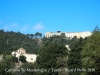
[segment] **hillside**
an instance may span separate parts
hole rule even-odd
[[[14,31],[7,32],[9,31],[5,32],[4,30],[0,30],[0,54],[2,54],[7,53],[7,54],[11,53],[11,52],[16,50],[20,48],[21,47],[22,47],[27,50],[25,51],[29,53],[33,53],[37,54],[40,47],[38,43],[40,43],[38,41],[38,37],[36,41],[36,36],[38,35],[33,36],[35,37],[31,36],[34,34],[23,34],[19,32],[12,32]]]

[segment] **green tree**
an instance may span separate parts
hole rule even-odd
[[[12,56],[12,61],[14,62],[18,62],[18,58],[14,56],[13,58]]]
[[[18,73],[17,71],[15,74],[18,75],[34,75],[34,70],[32,69],[36,69],[34,67],[34,63],[25,63],[21,65],[20,68],[21,69],[22,69],[24,70]]]
[[[33,34],[29,34],[26,35],[19,32],[12,32],[14,31],[8,32],[9,31],[5,32],[2,30],[0,30],[0,54],[11,54],[11,52],[16,50],[21,47],[25,48],[26,50],[26,52],[31,53],[37,53],[40,47],[38,44],[38,41],[34,40],[36,39],[31,39],[33,38]],[[31,35],[31,37],[29,36]]]
[[[42,33],[36,32],[35,35],[37,37],[42,37]]]
[[[0,62],[0,75],[14,75],[14,73],[5,71],[5,69],[10,69],[14,67],[13,65],[12,67],[12,62],[3,60],[1,61]]]
[[[89,73],[88,71],[83,74],[88,75],[99,75],[100,73],[100,30],[97,26],[95,29],[96,30],[94,30],[92,35],[88,38],[87,42],[84,46],[81,54],[82,54],[82,63],[84,68],[88,69],[89,68],[93,69],[93,72],[92,69]],[[94,71],[94,69],[95,69],[95,70]]]
[[[13,61],[13,57],[10,55],[5,54],[4,56],[3,54],[3,59],[8,62],[12,62]]]
[[[8,72],[4,69],[10,69],[14,67],[15,66],[13,62],[12,61],[12,56],[10,55],[3,55],[3,60],[0,60],[0,75],[14,75],[14,73],[10,72]]]
[[[59,65],[57,63],[58,58],[61,57],[62,58],[66,56],[67,54],[67,49],[64,45],[51,43],[46,43],[41,50],[40,49],[39,56],[37,58],[36,64],[36,68],[44,69],[42,68],[46,69],[50,69],[53,68],[58,69],[59,67]],[[35,75],[56,75],[59,73],[57,72],[52,72],[51,70],[48,72],[38,73]]]
[[[22,54],[19,58],[20,61],[22,62],[26,62],[26,57],[23,55]]]
[[[39,33],[39,36],[42,37],[42,33]]]
[[[68,60],[67,59],[68,62],[68,68],[71,69],[82,69],[81,55],[82,48],[83,42],[84,40],[82,38],[77,41],[79,42],[72,43],[70,47],[72,49],[69,51]],[[79,71],[73,71],[68,73],[70,74],[68,75],[80,75],[82,73]]]
[[[32,34],[30,34],[30,37],[33,38],[35,36]]]

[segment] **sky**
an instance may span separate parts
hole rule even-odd
[[[100,28],[100,0],[0,0],[0,30],[3,29],[5,30],[3,31],[11,31],[18,32],[18,31],[24,34],[33,34],[37,32],[41,32],[43,35],[46,32],[55,32],[59,31],[66,32],[75,32],[90,31],[92,32],[97,24]]]

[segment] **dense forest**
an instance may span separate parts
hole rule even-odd
[[[37,54],[40,47],[42,43],[42,42],[38,40],[41,40],[42,34],[38,32],[34,34],[23,34],[19,32],[12,32],[14,31],[7,32],[9,31],[5,32],[4,30],[0,30],[0,54],[4,54],[5,53],[9,54],[13,51],[15,51],[19,49],[21,47],[23,47],[26,51],[26,52],[30,53],[34,53]]]
[[[4,60],[0,61],[0,75],[99,75],[100,71],[100,35],[100,30],[98,26],[96,26],[92,33],[93,34],[89,37],[86,37],[84,40],[83,38],[77,39],[75,36],[73,39],[67,38],[67,40],[64,34],[61,34],[61,36],[56,36],[48,38],[42,37],[42,34],[38,32],[37,32],[34,34],[23,34],[19,32],[16,32],[18,33],[12,31],[10,32],[4,32],[4,30],[0,30],[0,54],[4,54],[3,59]],[[29,53],[33,53],[38,55],[36,62],[34,64],[32,63],[27,63],[24,56],[22,56],[20,60],[24,63],[19,67],[22,69],[32,69],[31,71],[17,72],[5,72],[5,68],[14,68],[17,59],[12,57],[11,55],[11,51],[16,50],[19,48],[22,47]],[[64,46],[68,44],[71,50],[69,50]]]

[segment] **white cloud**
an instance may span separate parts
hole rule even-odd
[[[37,23],[34,27],[33,25],[33,30],[41,30],[45,28],[42,24],[41,22],[39,23]]]
[[[30,33],[31,31],[31,34],[34,30],[36,32],[37,31],[45,29],[45,28],[41,22],[37,23],[37,24],[33,26],[28,23],[29,24],[21,25],[17,24],[19,23],[7,24],[2,27],[2,29],[4,29],[6,31],[12,31],[16,32],[20,31],[22,33]]]
[[[29,30],[33,28],[31,26],[29,29],[29,24],[24,25],[22,26],[17,23],[12,23],[14,24],[7,24],[1,28],[4,29],[6,31],[12,31],[16,32],[20,31],[21,33],[25,33],[29,31]]]
[[[9,31],[10,28],[9,25],[5,25],[2,29],[6,30],[4,31]]]
[[[27,31],[29,27],[28,24],[20,28],[20,31],[23,32]]]
[[[18,23],[15,23],[10,26],[13,28],[18,28],[18,26],[19,28]]]
[[[13,23],[15,24],[7,24],[2,28],[6,31],[10,31],[15,30],[15,31],[19,28],[18,23]]]

